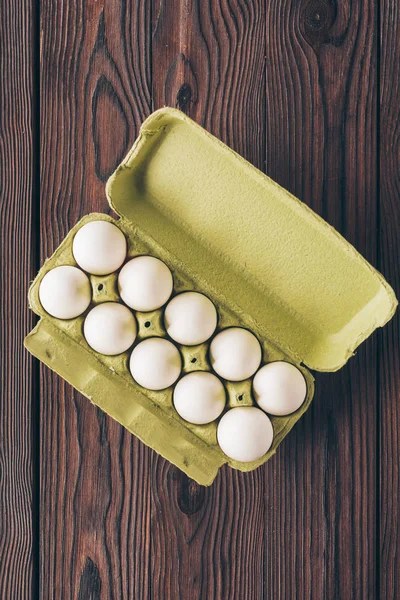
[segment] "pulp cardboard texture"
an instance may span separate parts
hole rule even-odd
[[[121,218],[116,221],[104,214],[92,214],[85,217],[73,228],[51,258],[46,261],[30,289],[30,306],[42,318],[24,342],[29,350],[130,431],[201,484],[210,485],[223,462],[243,471],[253,470],[273,455],[281,441],[308,407],[313,395],[313,377],[303,365],[322,371],[334,371],[341,367],[376,327],[384,325],[394,313],[397,303],[393,291],[380,274],[370,265],[332,228],[307,207],[179,111],[166,108],[153,113],[143,124],[139,137],[125,159],[107,183],[107,195],[111,206]],[[258,461],[244,464],[228,459],[217,446],[216,423],[200,426],[189,424],[179,417],[172,405],[173,387],[159,392],[146,391],[134,382],[128,368],[130,351],[113,358],[93,352],[83,337],[83,322],[86,314],[70,321],[56,319],[46,314],[39,302],[38,289],[44,274],[56,266],[75,263],[72,253],[72,240],[78,228],[90,221],[100,219],[114,222],[126,235],[128,242],[128,259],[141,253],[159,257],[170,267],[174,277],[174,293],[189,290],[204,292],[215,304],[219,315],[217,332],[228,326],[244,326],[257,336],[263,348],[263,361],[286,360],[296,365],[306,377],[308,391],[306,400],[300,409],[288,417],[271,417],[275,439],[269,452]],[[149,313],[135,313],[139,326],[137,342],[147,337],[166,336],[162,309]],[[93,299],[90,308],[100,302],[118,300],[117,274],[104,277],[91,276]],[[207,343],[196,347],[180,347],[184,366],[182,375],[194,370],[210,370]],[[251,380],[237,383],[225,382],[228,409],[235,406],[252,405]]]

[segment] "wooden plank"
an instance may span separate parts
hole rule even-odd
[[[109,211],[105,196],[104,183],[137,136],[140,124],[150,111],[150,92],[151,86],[149,52],[150,19],[148,3],[144,2],[88,2],[81,0],[60,3],[44,0],[41,4],[41,138],[42,260],[56,248],[70,228],[81,216],[92,211]],[[42,463],[41,478],[41,545],[40,578],[42,598],[116,599],[117,598],[148,598],[150,509],[149,466],[149,450],[74,391],[57,376],[41,367],[41,409],[40,438]]]
[[[36,4],[30,0],[5,1],[0,4],[0,68],[2,83],[0,90],[0,164],[1,171],[0,204],[1,239],[0,244],[1,265],[0,270],[0,343],[1,363],[0,380],[1,384],[0,413],[0,597],[5,600],[20,598],[34,598],[37,592],[34,569],[38,543],[34,521],[37,517],[37,487],[35,453],[36,448],[38,397],[37,392],[37,366],[24,349],[21,342],[34,323],[34,318],[27,305],[27,289],[36,269],[38,237],[36,225],[37,197],[35,193],[37,166],[35,155],[36,132],[34,124],[36,118],[34,73]]]
[[[267,597],[364,598],[376,596],[375,544],[380,552],[380,597],[397,598],[399,473],[398,468],[398,383],[393,375],[399,372],[398,320],[379,337],[381,352],[379,381],[376,366],[376,339],[368,341],[341,374],[317,375],[317,393],[314,405],[285,443],[275,459],[255,473],[245,476],[225,468],[212,488],[202,489],[138,442],[42,368],[41,456],[42,597],[116,598],[121,597]],[[379,265],[392,283],[398,283],[397,128],[397,9],[388,1],[382,4],[381,147],[380,262],[377,255],[376,168],[376,19],[371,1],[335,5],[314,1],[303,7],[296,2],[249,3],[153,1],[154,59],[154,108],[167,104],[180,107],[262,169],[267,160],[267,172],[334,224],[374,264]],[[103,183],[137,133],[139,123],[150,110],[149,9],[146,3],[118,6],[75,2],[56,6],[47,0],[42,4],[42,259],[51,252],[77,218],[91,210],[107,210]],[[0,542],[18,539],[22,552],[9,545],[6,579],[0,576],[0,591],[13,598],[32,581],[28,557],[25,510],[18,508],[18,525],[24,533],[20,539],[9,526],[16,514],[1,513],[11,536]],[[2,202],[0,216],[2,224],[12,222],[28,244],[9,246],[25,260],[31,239],[29,206],[18,201],[11,210]],[[2,165],[17,157],[11,197],[25,198],[33,180],[22,161],[30,152],[26,144],[17,151],[3,143]],[[26,430],[24,454],[3,444],[0,455],[29,472],[30,430]],[[380,539],[375,535],[377,459],[380,475]],[[22,320],[12,324],[20,339],[31,323],[21,304]],[[9,376],[10,388],[27,399],[33,384],[29,377],[21,389]],[[7,289],[4,307],[18,314],[18,305],[10,303],[12,289]],[[24,370],[32,363],[12,350],[18,365]],[[17,294],[27,282],[13,272]],[[24,501],[28,507],[31,491],[23,476]],[[380,425],[380,460],[376,458],[377,420]],[[3,18],[5,40],[15,29]],[[21,85],[14,93],[25,99],[27,91]],[[382,393],[378,417],[376,388]],[[152,507],[152,541],[150,549],[150,502]],[[12,494],[19,489],[8,486],[1,493]],[[8,577],[10,571],[24,574],[17,579]],[[9,245],[3,237],[2,256]],[[264,82],[267,101],[264,119]],[[264,38],[267,79],[264,73]]]
[[[380,409],[379,418],[380,428],[379,473],[380,504],[378,529],[379,535],[378,553],[380,568],[380,579],[379,584],[380,598],[387,600],[395,600],[400,597],[400,397],[400,321],[398,311],[394,318],[384,329],[379,337],[379,375]],[[398,75],[400,70],[400,8],[399,3],[383,0],[380,5],[380,45],[380,238],[380,269],[394,288],[398,299],[400,296],[400,215],[399,128],[400,84]]]
[[[153,88],[154,108],[167,105],[179,108],[262,169],[264,162],[264,100],[265,70],[264,66],[265,6],[263,1],[220,2],[216,0],[199,1],[170,0],[162,2],[155,0],[153,4]],[[211,488],[202,488],[161,458],[154,455],[151,489],[153,507],[151,569],[153,598],[175,599],[180,598],[259,598],[270,597],[264,588],[263,573],[266,559],[264,533],[265,516],[263,470],[245,475],[224,467]]]
[[[376,27],[375,4],[370,0],[334,3],[315,0],[307,3],[285,0],[267,2],[266,65],[267,173],[307,203],[343,233],[373,264],[377,264],[376,226],[377,184],[376,153],[377,108]],[[266,495],[266,587],[273,599],[302,598],[374,598],[376,582],[376,474],[377,406],[376,341],[369,339],[346,367],[336,374],[316,374],[316,395],[312,406],[265,469]]]

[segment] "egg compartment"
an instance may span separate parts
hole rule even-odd
[[[345,363],[355,349],[376,327],[384,324],[395,311],[396,300],[390,286],[343,238],[304,205],[178,111],[162,108],[147,119],[133,148],[107,184],[108,201],[120,218],[116,221],[106,215],[94,214],[84,217],[71,231],[51,258],[44,264],[30,290],[30,305],[42,319],[25,340],[28,349],[129,430],[200,483],[210,485],[223,462],[243,471],[253,470],[273,455],[281,441],[308,407],[313,395],[313,378],[304,364],[321,371],[337,369]],[[63,264],[75,265],[72,253],[72,239],[78,228],[88,221],[106,219],[121,228],[129,241],[128,259],[139,254],[148,254],[164,261],[174,275],[174,293],[191,290],[203,293],[216,305],[219,319],[217,332],[229,326],[244,327],[256,335],[262,346],[264,363],[283,359],[301,370],[307,382],[307,399],[296,412],[285,417],[271,417],[274,431],[274,442],[267,454],[254,463],[240,463],[228,459],[217,446],[216,423],[198,426],[188,423],[179,417],[172,404],[173,388],[158,392],[146,391],[134,382],[127,367],[130,351],[115,357],[100,356],[88,346],[82,335],[83,316],[71,322],[57,320],[45,314],[38,299],[40,281],[48,270]],[[209,369],[208,343],[195,347],[181,347],[185,371]],[[138,313],[139,334],[136,342],[155,334],[165,336],[161,310],[152,314]],[[238,383],[224,382],[228,395],[227,409],[243,404],[252,405],[251,380]],[[93,293],[92,305],[115,297],[115,275],[104,278],[91,277]]]
[[[88,222],[96,220],[106,220],[113,223],[123,231],[128,241],[128,251],[125,263],[136,256],[147,255],[160,257],[160,248],[149,238],[122,220],[116,221],[104,214],[93,214],[85,217],[74,227],[54,254],[44,265],[30,290],[30,305],[42,318],[37,327],[26,340],[30,350],[37,353],[38,336],[43,334],[42,321],[47,320],[53,324],[53,338],[57,329],[64,334],[59,345],[52,343],[41,358],[49,366],[64,376],[73,385],[145,442],[203,484],[210,483],[210,466],[205,473],[197,472],[199,453],[204,452],[210,457],[208,449],[212,448],[213,470],[225,462],[240,470],[249,471],[263,463],[275,452],[278,445],[307,407],[313,392],[313,380],[310,374],[300,367],[306,379],[308,391],[307,399],[297,413],[288,417],[270,417],[274,428],[274,441],[268,453],[256,462],[240,463],[225,456],[218,446],[216,437],[217,421],[204,425],[194,425],[182,419],[173,406],[173,386],[166,390],[156,391],[147,390],[136,384],[129,371],[129,358],[133,348],[144,339],[151,337],[163,337],[171,340],[180,351],[183,363],[181,377],[190,372],[197,371],[213,372],[208,359],[210,340],[197,346],[183,346],[170,339],[164,328],[164,307],[151,312],[132,311],[138,323],[138,333],[134,344],[128,351],[117,356],[108,356],[100,354],[91,349],[83,336],[83,323],[88,312],[97,304],[110,301],[123,303],[119,296],[117,286],[118,272],[105,276],[89,276],[93,293],[92,302],[83,315],[71,320],[60,320],[48,315],[40,304],[38,293],[41,280],[48,271],[58,266],[65,265],[77,266],[72,253],[72,240],[77,230]],[[162,258],[173,273],[174,281],[173,296],[184,291],[199,291],[209,297],[217,307],[218,323],[214,336],[223,329],[233,326],[243,327],[254,332],[260,341],[263,352],[263,364],[272,360],[290,360],[286,355],[261,338],[250,319],[239,318],[217,299],[215,292],[204,283],[195,284],[191,278],[179,269],[179,261],[164,252]],[[136,402],[138,390],[143,404],[151,406],[157,418],[165,420],[163,427],[174,422],[173,432],[178,426],[179,436],[186,430],[182,440],[182,455],[179,460],[171,455],[171,450],[165,436],[155,440],[155,425],[146,430],[143,423],[127,423],[127,418],[132,414],[128,404]],[[227,400],[225,411],[236,406],[255,406],[251,391],[251,379],[239,382],[228,382],[220,378],[226,390]],[[131,398],[125,400],[122,393],[119,403],[109,397],[102,402],[97,400],[100,387],[104,389],[108,384],[102,380],[105,372],[111,377],[114,385],[122,384],[125,390],[131,389]],[[87,357],[83,356],[79,367],[71,368],[69,356],[72,350],[76,355],[78,351],[91,355],[95,362],[89,376],[86,372]],[[89,385],[95,387],[94,393],[86,393]],[[147,421],[143,413],[140,420]],[[49,335],[45,345],[49,344]],[[96,376],[92,373],[96,367]],[[121,393],[116,390],[113,395]],[[122,419],[121,410],[125,413]],[[190,445],[187,439],[189,433]]]

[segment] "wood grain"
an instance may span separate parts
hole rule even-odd
[[[93,210],[109,212],[103,184],[135,139],[141,122],[150,111],[150,68],[149,53],[150,19],[147,2],[54,2],[43,0],[41,10],[41,130],[42,134],[41,153],[41,260],[56,248],[70,228],[81,216]],[[121,598],[147,598],[149,593],[150,507],[150,451],[43,366],[41,372],[41,392],[42,404],[40,428],[41,452],[41,545],[40,568],[41,598],[111,600]]]
[[[264,100],[265,72],[264,63],[265,7],[262,1],[171,1],[153,2],[153,88],[154,108],[167,105],[179,108],[262,169],[264,162]],[[151,491],[153,505],[151,560],[152,598],[176,599],[180,598],[253,599],[269,597],[264,587],[265,543],[264,532],[265,512],[262,470],[246,474],[223,468],[211,488],[202,488],[160,457],[153,455]]]
[[[267,3],[266,67],[266,170],[269,175],[302,199],[338,229],[370,260],[376,265],[376,210],[377,202],[376,137],[377,123],[376,18],[374,4],[368,1],[345,2],[285,0]],[[316,394],[311,408],[283,444],[275,459],[265,466],[265,481],[268,503],[265,538],[267,545],[266,587],[274,598],[356,599],[374,598],[376,582],[376,423],[377,413],[376,344],[370,339],[340,373],[328,375],[316,374]]]
[[[399,173],[399,10],[392,0],[382,0],[378,8],[371,0],[151,0],[41,2],[40,231],[35,196],[35,22],[31,0],[18,0],[0,5],[1,75],[9,84],[9,92],[0,91],[1,247],[2,257],[1,352],[10,359],[1,366],[2,395],[0,421],[0,597],[91,600],[204,598],[211,599],[396,599],[399,595],[400,552],[399,395],[400,352],[398,318],[366,342],[345,368],[335,374],[316,374],[316,396],[312,406],[271,461],[253,473],[243,474],[224,467],[210,489],[199,486],[135,439],[45,368],[40,367],[40,428],[37,419],[35,364],[21,349],[21,339],[34,322],[25,304],[28,283],[36,268],[39,230],[41,262],[55,249],[73,224],[83,215],[94,210],[109,212],[104,193],[104,183],[135,138],[141,122],[151,110],[167,104],[181,109],[315,209],[359,249],[400,292]],[[38,575],[33,574],[36,509],[34,502],[40,444],[40,560]]]
[[[27,306],[27,289],[37,267],[38,232],[36,228],[36,213],[37,209],[36,180],[37,162],[35,156],[37,132],[34,125],[36,88],[34,79],[35,4],[29,0],[3,1],[0,6],[0,69],[2,84],[0,88],[0,220],[1,227],[0,250],[1,259],[0,274],[0,353],[1,357],[0,378],[1,389],[0,406],[0,597],[5,600],[34,597],[36,593],[36,579],[33,571],[38,544],[34,521],[37,517],[37,491],[34,481],[38,460],[36,450],[38,398],[37,392],[37,367],[24,349],[22,342],[35,321]]]
[[[378,557],[380,573],[378,590],[382,599],[395,600],[400,597],[400,410],[400,322],[398,311],[394,318],[383,330],[379,338],[379,376],[380,408],[379,421],[380,425],[379,466],[380,516],[378,529],[379,535]],[[385,0],[381,3],[380,28],[380,225],[379,233],[380,269],[394,288],[398,298],[400,298],[400,173],[399,167],[400,145],[399,129],[400,85],[398,75],[400,68],[400,8],[398,3]]]

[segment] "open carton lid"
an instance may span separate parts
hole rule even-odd
[[[152,114],[142,125],[139,138],[125,159],[106,184],[110,206],[122,217],[132,222],[178,259],[191,275],[207,281],[223,298],[232,300],[239,311],[251,315],[267,338],[286,352],[294,361],[320,371],[334,371],[344,365],[357,347],[378,327],[384,325],[394,314],[397,302],[393,291],[382,276],[336,231],[304,204],[178,110],[165,108]]]

